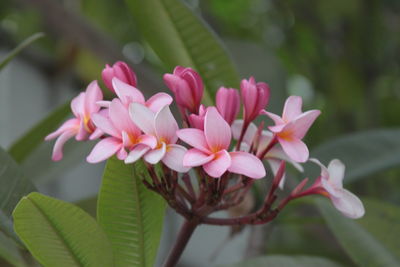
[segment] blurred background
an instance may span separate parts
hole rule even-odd
[[[270,83],[272,98],[268,109],[279,114],[288,95],[301,95],[304,100],[304,110],[321,108],[322,114],[311,129],[306,141],[312,151],[328,142],[349,134],[378,129],[400,128],[400,0],[338,0],[334,1],[300,0],[185,0],[187,5],[207,22],[220,38],[236,65],[242,79],[254,75],[257,80]],[[162,82],[162,73],[173,71],[164,65],[141,35],[130,12],[122,0],[1,0],[0,5],[0,58],[29,36],[37,32],[44,32],[45,36],[26,49],[0,72],[0,145],[6,148],[58,106],[64,104],[84,89],[91,80],[101,79],[100,74],[105,64],[121,60],[127,61],[137,74],[140,88],[147,96],[166,89]],[[353,265],[324,225],[322,220],[307,203],[303,205],[290,205],[284,216],[272,225],[262,229],[263,244],[252,247],[256,230],[247,228],[231,240],[226,239],[230,229],[206,226],[199,228],[182,259],[181,266],[206,266],[235,262],[245,257],[264,253],[326,255],[347,266]],[[68,144],[66,148],[71,157],[59,163],[51,163],[49,149],[53,144],[44,144],[23,165],[28,175],[42,191],[49,195],[69,201],[78,202],[89,209],[98,190],[104,164],[89,165],[84,160],[92,144],[82,145]],[[382,200],[395,206],[400,205],[400,167],[366,175],[361,179],[355,179],[348,187],[359,196]],[[177,231],[180,220],[169,211],[160,255],[163,259]],[[353,148],[348,151],[335,151],[335,156],[342,154],[352,165],[364,151]],[[394,148],[390,144],[385,149],[398,149],[393,154],[400,158],[400,143]],[[373,148],[381,144],[372,142],[364,145]],[[307,214],[308,218],[298,219],[297,213]],[[325,164],[334,156],[322,156]],[[381,156],[377,153],[368,155],[372,158]],[[400,248],[400,242],[391,244]],[[222,246],[216,255],[211,255]]]

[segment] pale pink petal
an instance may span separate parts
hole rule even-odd
[[[287,122],[294,120],[297,117],[302,114],[302,98],[299,96],[291,96],[286,100],[283,111],[282,119]]]
[[[76,134],[76,131],[70,130],[72,131],[66,131],[61,134],[57,139],[53,148],[52,160],[54,161],[58,161],[62,159],[63,155],[63,151],[62,150],[65,143]]]
[[[133,102],[144,103],[145,101],[143,94],[136,88],[122,81],[115,77],[112,80],[112,84],[115,91],[117,95],[124,105],[128,105]]]
[[[261,132],[261,136],[259,137],[257,150],[257,154],[260,153],[262,153],[268,146],[272,140],[274,135],[273,133],[265,130]],[[276,146],[272,147],[268,153],[269,154],[271,150],[275,149],[278,146],[274,145]]]
[[[286,124],[285,123],[285,121],[279,116],[273,113],[268,112],[264,110],[262,110],[261,113],[268,116],[269,117],[274,121],[276,125]]]
[[[151,135],[140,135],[138,138],[138,143],[143,144],[148,146],[152,149],[154,149],[157,145],[157,140],[155,136]]]
[[[102,100],[103,96],[102,92],[99,86],[98,85],[97,81],[92,81],[88,86],[86,90],[84,103],[85,113],[86,115],[90,115],[92,113],[97,112],[100,108],[97,104],[97,102]]]
[[[212,155],[203,152],[195,148],[191,149],[189,149],[185,154],[183,160],[183,165],[189,167],[193,167],[200,166],[209,162],[214,158],[214,154],[210,154]]]
[[[115,127],[110,120],[110,119],[102,115],[98,114],[93,114],[92,119],[92,120],[96,127],[100,129],[102,131],[112,136],[116,137],[121,138],[121,132],[117,129]]]
[[[124,147],[121,147],[119,151],[117,153],[117,155],[116,153],[118,159],[124,161],[128,154],[126,151]]]
[[[275,133],[279,133],[283,131],[287,125],[288,124],[279,124],[281,125],[270,126],[268,127],[271,132]]]
[[[302,139],[305,135],[315,120],[320,114],[321,112],[318,110],[310,110],[300,115],[300,116],[290,123],[285,127],[285,131],[286,129],[293,132],[294,136],[299,139]]]
[[[73,131],[77,132],[78,129],[80,125],[80,120],[75,118],[65,121],[56,131],[55,131],[46,136],[45,139],[46,141],[51,140],[55,138],[60,135],[66,131]]]
[[[349,191],[344,189],[342,189],[339,197],[331,197],[331,200],[334,206],[344,215],[350,218],[355,219],[361,218],[365,213],[365,209],[360,199],[355,195]]]
[[[107,159],[113,155],[118,151],[120,150],[122,145],[120,141],[120,140],[117,139],[113,137],[108,137],[104,139],[103,139],[97,143],[91,152],[86,158],[89,163],[97,163]]]
[[[259,159],[255,156],[249,153],[245,152],[235,151],[237,152],[230,152],[231,159],[232,161],[230,166],[228,169],[230,172],[244,175],[251,178],[257,179],[265,177],[266,174],[264,166],[261,161],[260,159]]]
[[[224,120],[215,107],[209,107],[205,116],[204,129],[205,136],[209,147],[212,151],[217,151],[225,149],[228,149],[231,141],[231,130],[229,124]]]
[[[293,160],[297,162],[305,162],[307,161],[309,156],[309,152],[307,147],[301,140],[297,139],[286,140],[278,137],[278,140],[282,147],[285,153]]]
[[[294,161],[289,157],[287,155],[282,149],[281,147],[276,145],[265,155],[265,158],[270,159],[272,158],[273,159],[283,160],[290,163],[291,164],[299,171],[302,172],[304,172],[304,170],[303,166],[298,163]]]
[[[183,158],[187,150],[185,147],[179,145],[173,144],[171,144],[167,146],[167,151],[165,155],[162,160],[163,163],[169,168],[175,171],[183,173],[189,171],[190,167],[187,167],[183,166]]]
[[[80,122],[80,127],[79,125],[78,131],[75,137],[76,140],[78,141],[82,141],[87,139],[89,135],[90,134],[86,131],[85,124],[85,123],[82,119]]]
[[[129,113],[131,118],[136,125],[146,134],[151,135],[155,135],[155,128],[154,123],[155,117],[155,113],[150,110],[149,108],[142,104],[138,103],[132,103],[129,108]]]
[[[175,144],[178,139],[178,137],[176,133],[179,128],[177,123],[170,110],[169,105],[165,106],[156,114],[155,119],[155,126],[156,134],[158,139],[163,139],[168,144]]]
[[[129,153],[127,157],[125,159],[125,163],[127,164],[135,162],[139,159],[146,153],[150,150],[150,147],[146,145],[142,144],[137,144]]]
[[[161,147],[157,149],[154,149],[150,151],[144,155],[144,159],[149,163],[152,164],[156,164],[165,156],[166,152],[166,144],[163,142],[162,141]]]
[[[268,159],[267,162],[268,162],[270,166],[274,177],[275,177],[280,167],[281,163],[281,161],[280,160],[272,159]],[[279,188],[283,190],[285,182],[286,177],[286,173],[284,173],[279,184]]]
[[[343,181],[345,170],[345,166],[340,160],[336,159],[335,159],[331,161],[328,166],[328,170],[330,178],[330,182],[336,187],[334,188],[343,188]]]
[[[71,109],[75,117],[83,119],[85,113],[84,111],[84,107],[85,93],[83,92],[82,91],[79,95],[72,99],[71,104]]]
[[[124,131],[128,133],[130,135],[134,137],[138,137],[141,133],[140,129],[136,126],[129,115],[128,109],[123,105],[119,99],[113,99],[109,109],[109,115],[110,119],[115,127],[120,131]]]
[[[203,165],[203,168],[206,173],[210,176],[214,178],[218,178],[222,176],[231,165],[231,157],[229,153],[225,150],[222,150],[214,154],[214,159],[213,159],[209,162]]]
[[[243,142],[247,143],[245,144],[251,145],[257,132],[257,127],[254,123],[250,123],[243,138]],[[239,139],[243,126],[244,121],[242,120],[235,120],[231,127],[232,132],[233,136],[234,139],[237,140]]]
[[[320,182],[323,188],[332,196],[337,196],[340,194],[340,190],[337,190],[331,182],[330,179],[330,175],[328,170],[318,159],[314,158],[310,158],[309,161],[313,162],[320,166],[321,170],[321,174],[320,175],[321,177]]]
[[[108,108],[109,108],[109,107],[111,103],[111,101],[108,101],[105,100],[101,101],[97,101],[96,103],[99,107]]]
[[[150,97],[146,102],[146,106],[151,110],[156,113],[162,108],[167,105],[169,105],[172,103],[173,99],[171,96],[166,93],[158,93]]]
[[[210,153],[204,133],[204,132],[198,129],[191,128],[187,128],[185,129],[181,129],[176,132],[178,137],[183,141],[191,146],[200,150],[206,153]]]
[[[89,136],[89,140],[95,140],[99,138],[104,135],[104,133],[101,129],[97,128],[96,128],[93,133]]]

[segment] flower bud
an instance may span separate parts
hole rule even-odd
[[[188,109],[192,113],[197,113],[202,99],[204,87],[203,83],[201,78],[197,72],[190,68],[186,68],[178,66],[174,69],[173,74],[164,74],[164,81],[169,89],[174,93],[176,101],[179,106],[184,109]]]
[[[136,87],[137,81],[135,73],[132,70],[125,62],[119,61],[118,60],[111,68],[107,63],[106,66],[102,72],[102,78],[104,82],[108,89],[109,89],[113,92],[115,92],[115,90],[112,84],[112,79],[115,77],[122,81],[123,82],[130,85],[134,87]]]
[[[198,114],[190,114],[188,118],[189,118],[189,123],[192,128],[196,128],[202,130],[204,130],[204,121],[206,113],[206,109],[204,105],[200,105],[200,106]]]
[[[233,125],[232,124],[240,110],[240,98],[238,90],[232,88],[228,88],[222,87],[217,91],[216,98],[216,106],[219,112],[228,123],[229,125]]]
[[[259,115],[260,111],[265,108],[269,101],[270,94],[270,90],[269,86],[265,83],[261,82],[256,83],[254,77],[250,77],[250,79],[248,80],[243,79],[240,86],[241,88],[241,95],[244,108],[244,121],[248,123],[252,121]]]

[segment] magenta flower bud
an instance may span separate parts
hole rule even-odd
[[[233,125],[232,124],[240,110],[240,98],[238,90],[232,88],[228,88],[222,87],[217,91],[216,98],[216,106],[219,112],[225,120],[226,121],[227,121],[229,125]]]
[[[241,94],[242,100],[244,107],[244,120],[247,124],[252,121],[259,115],[260,111],[264,109],[267,105],[269,101],[270,94],[270,90],[269,86],[265,83],[261,82],[256,83],[254,77],[250,77],[249,80],[242,79],[240,87],[241,87]]]
[[[206,112],[206,109],[204,105],[200,105],[198,115],[196,114],[190,114],[188,118],[190,126],[193,128],[198,128],[196,129],[204,130],[204,120]]]
[[[178,66],[174,69],[173,74],[164,74],[164,81],[169,89],[174,93],[176,101],[179,106],[184,109],[188,109],[192,113],[196,113],[198,110],[203,96],[204,86],[201,78],[199,74],[190,68],[186,68]]]
[[[109,89],[113,92],[115,92],[115,90],[112,84],[112,79],[115,77],[122,81],[123,82],[130,85],[134,87],[136,87],[137,81],[136,75],[132,70],[125,62],[119,61],[118,60],[111,68],[107,63],[106,66],[102,72],[102,78],[104,82],[108,89]]]

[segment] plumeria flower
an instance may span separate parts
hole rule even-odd
[[[314,189],[318,189],[322,190],[322,194],[328,196],[332,202],[335,207],[343,214],[348,217],[354,219],[361,218],[365,213],[365,209],[362,203],[359,198],[349,191],[343,188],[343,182],[345,170],[345,166],[340,160],[336,159],[332,160],[329,164],[327,169],[318,159],[311,159],[309,160],[317,164],[321,167],[321,176],[312,187]]]
[[[203,82],[200,76],[197,72],[190,68],[186,68],[178,66],[174,69],[173,74],[164,74],[164,81],[169,89],[174,93],[177,104],[183,109],[188,109],[191,113],[195,113],[198,111],[203,95],[204,87]]]
[[[187,172],[190,168],[186,166],[183,166],[183,157],[187,150],[187,149],[180,145],[176,144],[178,138],[176,133],[179,128],[177,123],[170,110],[168,105],[164,106],[161,110],[155,113],[149,108],[142,104],[138,103],[132,103],[130,106],[129,112],[132,119],[145,134],[156,137],[157,145],[155,148],[145,151],[144,160],[151,164],[157,164],[160,160],[169,168],[178,172]],[[138,157],[136,153],[131,152],[125,160],[126,164],[135,161]]]
[[[298,171],[303,172],[304,170],[302,166],[298,163],[292,160],[283,150],[281,146],[275,145],[265,154],[263,159],[267,160],[268,164],[269,164],[274,175],[275,176],[278,171],[280,164],[281,160],[288,162],[294,166]],[[249,151],[252,144],[254,145],[257,133],[257,126],[251,122],[245,133],[240,148],[241,151]],[[258,142],[255,154],[259,156],[267,147],[273,139],[273,133],[263,130],[258,138]],[[243,120],[236,120],[231,127],[234,139],[238,141],[244,124]],[[280,182],[279,186],[282,190],[285,180],[285,174]]]
[[[118,60],[111,68],[107,63],[106,66],[102,72],[102,78],[104,82],[108,89],[115,93],[115,89],[112,83],[113,78],[117,78],[123,82],[130,85],[134,87],[136,87],[137,81],[136,75],[125,62],[119,61]]]
[[[97,81],[93,81],[88,86],[85,92],[81,93],[71,101],[71,109],[75,117],[66,121],[59,129],[45,137],[45,141],[51,140],[58,137],[53,149],[52,159],[55,161],[61,160],[63,156],[63,147],[66,142],[67,141],[74,136],[76,140],[80,141],[90,139],[96,139],[103,135],[103,132],[96,128],[92,121],[92,115],[99,112],[100,108],[96,103],[103,98],[102,92],[97,83]]]
[[[97,143],[87,158],[88,163],[97,163],[109,158],[116,153],[118,159],[123,160],[127,158],[128,152],[131,154],[142,155],[147,151],[156,147],[157,141],[154,136],[142,134],[141,130],[134,124],[129,115],[127,108],[123,105],[119,99],[114,99],[111,103],[107,114],[94,114],[92,119],[95,125],[105,133],[110,135]]]
[[[243,111],[244,120],[247,125],[257,117],[260,113],[260,111],[264,109],[267,105],[269,101],[270,95],[270,90],[269,86],[265,83],[261,82],[256,83],[254,77],[250,77],[249,80],[244,79],[241,81],[240,88],[241,96],[243,104],[244,112]]]
[[[265,170],[261,161],[255,156],[249,153],[240,151],[228,152],[229,147],[231,140],[231,130],[229,125],[218,112],[215,107],[209,107],[206,112],[204,123],[204,131],[192,128],[182,129],[177,132],[179,138],[194,148],[188,150],[183,159],[183,165],[190,167],[203,166],[204,171],[210,176],[216,178],[221,177],[227,171],[244,175],[248,177],[257,179],[265,176]]]
[[[240,110],[240,100],[239,91],[235,89],[231,88],[228,88],[222,87],[217,91],[216,98],[216,106],[219,112],[222,116],[228,123],[230,126],[233,123]]]
[[[270,126],[269,128],[276,136],[283,149],[290,158],[298,162],[306,162],[309,156],[309,152],[307,147],[302,140],[309,129],[315,120],[320,114],[320,110],[312,110],[302,113],[302,98],[298,96],[290,96],[285,103],[282,117],[269,112],[263,111],[263,113],[269,116],[275,122],[276,126]]]

